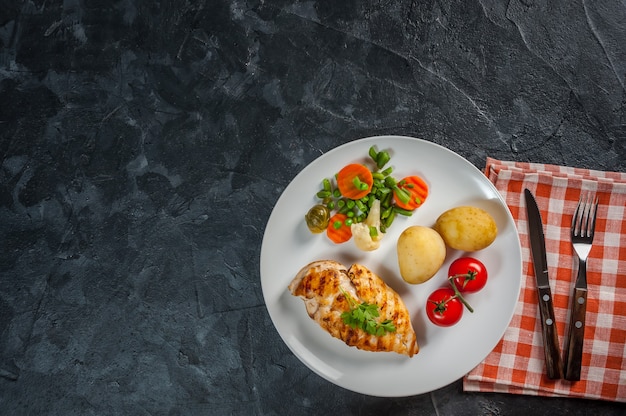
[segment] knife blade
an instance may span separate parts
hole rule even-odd
[[[532,258],[537,285],[538,301],[542,331],[547,374],[550,379],[558,379],[563,377],[563,368],[555,320],[552,296],[548,276],[548,267],[546,255],[543,225],[540,212],[535,199],[530,190],[525,189],[525,197],[528,222],[528,227]]]

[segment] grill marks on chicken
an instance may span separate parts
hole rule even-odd
[[[399,295],[378,276],[363,266],[355,264],[348,269],[340,263],[330,260],[321,260],[309,264],[301,269],[289,285],[289,289],[292,294],[303,299],[308,315],[334,337],[340,339],[350,346],[369,351],[391,351],[412,357],[419,349],[408,311]],[[359,303],[365,302],[379,306],[380,322],[391,318],[396,328],[396,332],[388,332],[381,336],[372,335],[358,328],[352,328],[344,323],[341,314],[351,309],[342,289]]]

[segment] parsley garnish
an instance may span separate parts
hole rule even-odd
[[[351,310],[342,313],[341,317],[344,323],[352,328],[359,328],[372,335],[381,336],[385,334],[385,332],[395,332],[396,328],[391,319],[389,319],[379,322],[375,319],[379,317],[378,305],[365,302],[359,303],[349,294],[340,288],[348,303]]]

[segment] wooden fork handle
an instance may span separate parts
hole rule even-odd
[[[574,288],[570,316],[569,332],[565,347],[565,380],[576,381],[580,380],[585,326],[585,322],[587,299],[587,288]]]

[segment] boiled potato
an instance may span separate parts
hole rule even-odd
[[[488,212],[480,208],[469,206],[459,206],[446,211],[440,215],[435,224],[434,228],[441,236],[447,245],[451,248],[470,252],[484,249],[488,246],[495,240],[497,233],[497,227],[494,219]]]
[[[442,265],[446,256],[446,247],[442,238],[436,231],[431,228],[422,226],[411,226],[404,230],[400,236],[397,243],[397,250],[400,273],[402,277],[407,283],[416,284],[424,283],[435,275]]]

